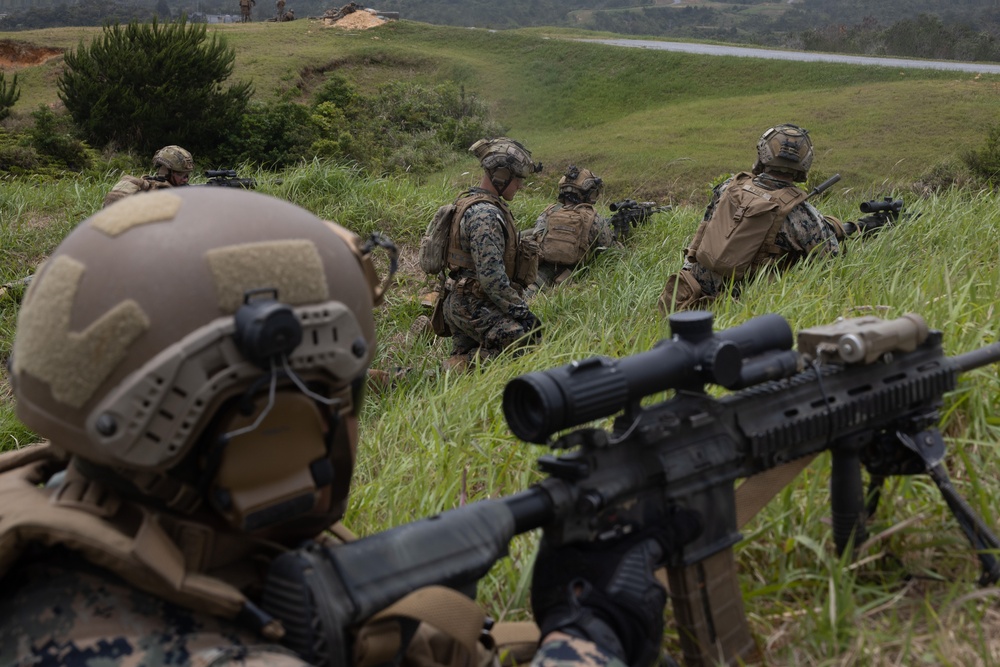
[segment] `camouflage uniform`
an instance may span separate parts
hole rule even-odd
[[[107,194],[103,202],[103,207],[106,207],[126,197],[140,192],[144,192],[159,189],[172,187],[170,183],[160,177],[152,176],[144,176],[140,178],[129,175],[124,175],[114,187]]]
[[[546,642],[541,645],[532,662],[532,667],[625,667],[625,663],[620,659],[603,651],[593,643],[560,632],[552,633]]]
[[[0,664],[37,667],[69,665],[75,667],[101,667],[108,665],[153,667],[222,665],[296,667],[308,665],[284,647],[264,642],[258,635],[225,620],[179,607],[129,586],[112,573],[88,564],[70,551],[48,550],[26,558],[0,583]]]
[[[505,237],[505,228],[501,201],[494,197],[496,203],[482,202],[474,204],[466,211],[459,225],[459,241],[461,248],[472,255],[475,269],[453,268],[449,275],[455,286],[447,293],[443,306],[444,318],[454,334],[452,356],[469,354],[478,348],[479,358],[488,358],[513,345],[526,342],[525,335],[534,328],[534,319],[520,290],[507,276],[504,263],[504,254],[508,241]],[[472,188],[470,194],[489,195],[486,190]]]
[[[787,254],[779,261],[786,267],[814,253],[823,256],[834,257],[840,253],[840,245],[837,238],[837,227],[808,202],[803,202],[791,210],[775,237],[775,245],[785,250]],[[726,289],[727,279],[701,266],[691,257],[686,257],[682,270],[691,273],[701,287],[704,296],[711,299]],[[787,187],[789,182],[773,177],[765,172],[754,177],[754,184],[771,191]],[[733,179],[729,178],[714,189],[712,199],[705,212],[704,221],[710,220],[717,206]],[[738,286],[734,290],[734,295],[738,295]]]
[[[615,243],[613,230],[610,225],[608,220],[596,212],[589,230],[589,245],[592,253],[611,246]],[[557,277],[565,271],[574,268],[573,266],[544,261],[540,258],[536,282],[528,288],[530,293],[536,292],[555,283]],[[548,219],[551,214],[563,208],[563,204],[554,204],[540,214],[533,229],[523,232],[521,237],[531,237],[540,241],[548,231]]]

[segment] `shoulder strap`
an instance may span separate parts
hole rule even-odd
[[[447,635],[463,648],[471,666],[476,659],[479,641],[484,627],[485,613],[474,601],[453,589],[440,586],[430,586],[415,591],[370,618],[358,632],[354,646],[354,667],[374,667],[391,662],[405,648],[399,619],[404,618],[426,623]]]

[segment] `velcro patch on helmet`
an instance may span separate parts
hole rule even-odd
[[[91,226],[113,238],[137,226],[150,223],[172,221],[181,207],[182,200],[174,194],[162,190],[123,199],[95,214],[91,219]]]
[[[84,264],[67,256],[59,256],[51,260],[20,311],[13,361],[14,375],[26,372],[49,385],[54,400],[75,408],[82,407],[125,357],[129,347],[150,325],[150,320],[139,304],[130,299],[120,302],[80,332],[70,331],[70,322],[77,290],[86,268]]]
[[[219,306],[225,313],[235,313],[244,302],[244,296],[249,290],[264,289],[276,289],[281,302],[294,305],[329,301],[329,291],[321,257],[318,250],[311,240],[282,240],[235,245],[213,249],[205,254],[215,281]]]

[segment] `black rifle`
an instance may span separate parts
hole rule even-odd
[[[226,187],[248,189],[255,189],[256,185],[255,179],[251,178],[239,178],[236,170],[228,169],[221,169],[219,170],[209,170],[205,171],[205,175],[208,180],[205,184],[200,184],[205,186]]]
[[[990,551],[1000,548],[1000,541],[952,487],[942,462],[946,446],[937,427],[944,395],[957,387],[958,374],[1000,360],[1000,342],[953,358],[943,355],[941,332],[931,331],[917,314],[890,321],[867,316],[801,331],[794,352],[790,325],[779,315],[760,316],[738,327],[713,333],[711,312],[687,311],[669,317],[673,336],[646,352],[616,360],[598,357],[513,379],[504,390],[503,407],[510,429],[523,440],[571,452],[541,457],[538,464],[550,476],[530,489],[505,498],[485,500],[334,548],[313,544],[275,559],[263,594],[264,619],[279,618],[286,630],[286,643],[315,664],[349,665],[345,630],[419,588],[430,585],[464,587],[484,575],[506,552],[512,536],[541,527],[554,545],[615,539],[652,524],[668,525],[679,507],[699,514],[701,531],[680,541],[666,559],[672,602],[687,665],[741,664],[756,657],[757,648],[747,626],[733,564],[732,546],[740,540],[734,482],[828,451],[832,454],[831,495],[834,539],[839,552],[865,540],[865,520],[878,500],[865,504],[860,468],[864,463],[877,486],[888,475],[930,474],[981,561],[983,586],[1000,579],[1000,567]],[[617,414],[612,430],[577,426]],[[738,390],[718,399],[703,391],[708,383]],[[645,407],[642,398],[672,389],[674,397]]]
[[[609,221],[614,231],[614,238],[619,241],[626,240],[632,229],[643,223],[654,213],[671,210],[671,206],[667,205],[661,206],[654,202],[638,202],[632,199],[626,199],[610,204],[609,209],[613,214]]]
[[[903,217],[919,217],[920,214],[903,214],[902,210],[904,203],[902,199],[895,199],[885,196],[883,200],[871,200],[861,203],[859,207],[861,212],[867,214],[855,222],[845,222],[844,227],[846,235],[857,233],[872,233],[886,226],[890,226]]]

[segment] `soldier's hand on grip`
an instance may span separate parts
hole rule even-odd
[[[660,654],[664,624],[663,612],[667,601],[667,591],[654,575],[655,570],[663,565],[667,551],[673,547],[673,535],[660,529],[643,531],[611,542],[567,545],[552,547],[544,538],[535,563],[531,588],[532,611],[543,637],[557,631],[594,642],[601,649],[620,658],[633,667],[645,667],[655,663]],[[697,518],[684,516],[680,527],[687,533],[698,529]]]

